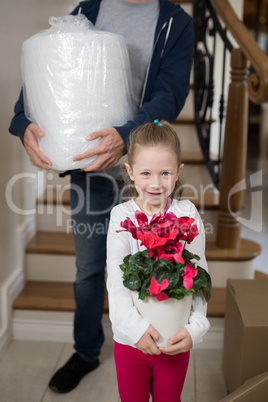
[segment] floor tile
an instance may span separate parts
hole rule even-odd
[[[0,402],[55,402],[59,401],[70,402],[120,402],[117,388],[116,373],[113,356],[113,345],[104,345],[100,358],[101,364],[95,371],[84,377],[76,389],[66,394],[57,394],[48,389],[47,385],[53,373],[65,363],[74,351],[72,344],[65,344],[50,342],[13,341],[0,363]],[[189,366],[182,395],[182,402],[216,402],[227,394],[221,369],[222,353],[219,349],[196,349],[191,352]]]
[[[63,395],[55,393],[48,388],[42,402],[55,402],[59,401],[70,402],[94,402],[98,401],[103,402],[119,402],[119,397],[117,387],[116,373],[113,356],[113,346],[109,345],[104,345],[100,357],[101,364],[98,368],[84,377],[77,388],[70,392]],[[73,352],[72,344],[66,344],[58,364],[58,368],[62,366],[69,358]]]
[[[193,349],[190,353],[190,359],[187,373],[181,398],[182,402],[195,402],[195,375],[194,366],[195,352]]]
[[[0,402],[37,402],[41,401],[46,391],[47,385],[63,347],[61,343],[45,342],[13,341],[0,362]]]
[[[196,388],[196,402],[215,402],[227,395],[227,392],[224,380],[222,369],[222,351],[217,349],[195,349],[195,366]]]

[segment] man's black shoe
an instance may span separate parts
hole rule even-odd
[[[74,389],[79,383],[82,378],[88,373],[92,371],[98,367],[100,363],[98,359],[94,361],[90,362],[85,360],[76,353],[74,353],[64,366],[61,368],[54,374],[49,383],[49,388],[55,392],[60,393],[66,393]]]

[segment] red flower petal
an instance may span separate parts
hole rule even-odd
[[[157,296],[159,294],[160,290],[159,291],[160,287],[159,284],[154,277],[152,277],[151,282],[149,287],[149,291],[152,297],[153,296]]]
[[[159,258],[166,259],[171,262],[173,262],[174,258],[174,255],[173,254],[169,254],[163,253],[159,255],[158,254]]]
[[[148,218],[144,213],[140,211],[136,211],[135,213],[135,217],[137,220],[139,226],[142,227],[143,227],[143,226],[148,224]]]
[[[173,255],[174,259],[176,262],[184,264],[184,260],[182,256],[182,253],[178,253]]]
[[[150,250],[149,253],[149,258],[152,258],[155,254],[154,250]]]
[[[183,250],[183,246],[180,242],[179,240],[176,244],[176,249],[177,253],[184,251]]]
[[[151,249],[153,247],[155,240],[153,235],[149,232],[145,232],[144,235],[144,244],[147,249]]]
[[[145,244],[144,243],[144,235],[140,230],[139,232],[138,230],[136,239],[141,241],[141,245]]]
[[[120,226],[126,231],[130,232],[133,238],[136,239],[137,239],[137,231],[138,229],[130,219],[129,216],[126,220],[120,223]],[[118,233],[124,231],[124,230],[117,230],[116,232]]]
[[[169,280],[165,279],[161,282],[163,283],[160,285],[160,291],[165,290],[168,286],[168,281]]]
[[[157,296],[157,300],[160,301],[167,300],[169,298],[168,295],[165,294],[165,293],[161,293]]]
[[[198,274],[198,270],[197,269],[192,267],[190,263],[188,264],[187,264],[182,275],[183,279],[183,286],[188,290],[192,288],[193,284],[193,278]]]
[[[149,291],[151,296],[157,296],[159,295],[161,291],[166,289],[168,285],[168,280],[166,279],[163,280],[161,286],[154,277],[152,277],[151,282],[149,287]]]

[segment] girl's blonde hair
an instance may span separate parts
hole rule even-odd
[[[177,163],[178,169],[181,164],[181,147],[179,138],[177,134],[170,124],[165,121],[161,121],[162,126],[158,124],[154,123],[148,123],[140,126],[131,133],[129,138],[128,151],[127,158],[128,156],[128,163],[132,169],[134,163],[136,154],[140,147],[141,148],[159,146],[168,149],[176,155],[177,159]],[[177,180],[175,187],[171,195],[172,198],[180,198],[182,193],[181,182]],[[134,197],[139,196],[132,181],[129,178],[126,183],[128,186],[129,196]]]

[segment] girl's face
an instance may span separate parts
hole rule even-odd
[[[127,162],[125,165],[130,178],[130,179],[134,181],[136,189],[139,195],[136,201],[139,207],[147,214],[162,213],[165,209],[168,197],[173,191],[183,165],[178,166],[177,158],[175,154],[172,150],[158,146],[153,147],[139,148],[136,153],[132,168]]]

